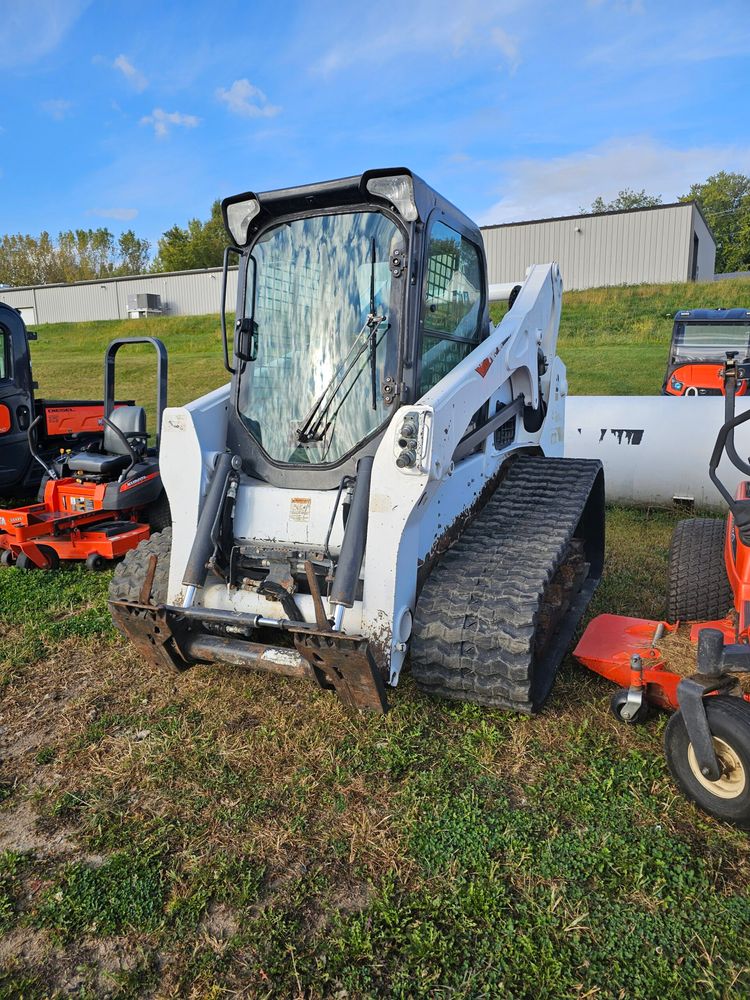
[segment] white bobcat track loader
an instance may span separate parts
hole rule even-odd
[[[160,468],[173,515],[173,528],[153,536],[117,566],[109,599],[115,621],[150,661],[185,668],[196,663],[226,663],[294,676],[307,676],[354,706],[386,710],[385,684],[396,685],[407,656],[419,688],[437,695],[531,711],[543,705],[570,639],[601,574],[603,551],[603,475],[597,461],[563,459],[566,369],[555,353],[563,287],[557,265],[532,266],[501,323],[491,325],[482,236],[474,223],[407,169],[396,168],[325,183],[224,199],[224,222],[241,266],[233,345],[223,342],[232,384],[164,414]]]

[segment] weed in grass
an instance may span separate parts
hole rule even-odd
[[[55,760],[57,753],[56,748],[51,746],[47,746],[40,749],[35,756],[35,762],[40,765],[45,765],[51,763]]]
[[[50,928],[65,937],[86,933],[97,935],[110,935],[130,930],[143,931],[153,930],[163,923],[165,888],[164,860],[159,851],[135,849],[115,854],[97,868],[77,861],[65,866],[51,887],[46,890],[34,916],[36,926]]]
[[[31,861],[27,854],[9,850],[0,851],[0,933],[8,930],[15,922],[17,918],[17,905],[20,892],[20,877]]]

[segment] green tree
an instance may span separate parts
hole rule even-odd
[[[141,274],[146,272],[149,268],[150,241],[138,238],[131,229],[119,235],[117,246],[119,262],[117,269],[117,274]]]
[[[680,201],[697,201],[711,228],[717,243],[716,268],[719,273],[750,269],[750,177],[742,174],[720,171],[701,183],[693,184],[686,195],[681,196]]]
[[[99,279],[117,275],[142,273],[148,269],[150,244],[147,240],[139,239],[133,231],[126,231],[117,240],[106,227],[94,230],[77,229],[61,232],[54,240],[46,230],[37,237],[26,234],[11,234],[0,237],[0,283],[13,286]]]
[[[637,191],[627,188],[620,190],[615,199],[606,203],[601,195],[593,201],[589,212],[598,213],[609,211],[630,210],[640,208],[646,208],[658,206],[663,202],[661,196],[648,195],[644,189]]]
[[[213,203],[209,219],[204,222],[194,218],[189,220],[185,229],[176,224],[166,231],[158,243],[158,253],[154,265],[154,270],[159,271],[187,270],[221,266],[227,239],[222,221],[220,200]]]

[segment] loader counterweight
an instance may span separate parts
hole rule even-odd
[[[491,324],[482,233],[472,221],[410,171],[394,167],[323,184],[226,198],[223,207],[227,230],[241,261],[234,338],[224,338],[231,384],[187,406],[166,410],[162,431],[161,468],[174,519],[170,539],[149,538],[115,573],[110,595],[113,617],[150,660],[184,668],[195,662],[225,662],[312,679],[357,708],[386,709],[385,684],[396,685],[410,651],[418,684],[431,693],[532,710],[544,703],[573,630],[600,577],[603,540],[601,464],[562,460],[566,376],[556,350],[563,284],[556,264],[532,266],[523,281],[502,291],[513,303],[498,326]],[[478,587],[486,593],[476,636],[469,625]],[[485,567],[473,565],[477,548],[488,556]]]

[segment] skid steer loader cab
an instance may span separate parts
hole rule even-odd
[[[376,172],[323,185],[226,199],[223,208],[228,230],[241,249],[229,446],[253,475],[270,484],[328,489],[340,485],[342,471],[354,474],[359,457],[375,454],[385,425],[399,405],[421,396],[489,333],[483,244],[478,227],[420,179],[403,170],[388,175]],[[232,221],[249,216],[244,228]]]
[[[113,617],[148,660],[184,668],[199,662],[228,663],[295,677],[308,677],[354,706],[385,710],[385,683],[396,684],[408,653],[417,685],[430,694],[531,711],[540,708],[550,691],[560,660],[602,571],[603,485],[600,462],[562,460],[566,368],[555,353],[563,285],[556,264],[531,266],[521,285],[493,286],[493,295],[513,293],[514,303],[498,326],[491,326],[484,248],[477,225],[410,171],[393,168],[320,184],[227,198],[222,205],[231,251],[239,255],[236,319],[231,344],[222,315],[225,361],[232,383],[184,407],[165,410],[160,465],[174,525],[128,554],[116,571],[109,594]]]

